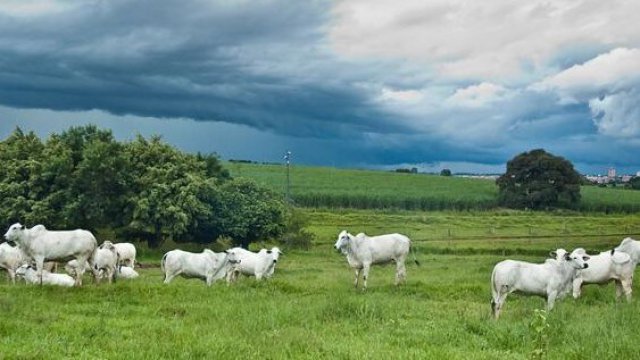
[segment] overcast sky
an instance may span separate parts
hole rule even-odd
[[[92,124],[111,129],[119,140],[131,139],[135,134],[160,134],[168,142],[186,151],[216,152],[224,158],[280,162],[286,149],[293,152],[294,163],[335,166],[380,167],[414,166],[431,172],[447,167],[456,172],[500,172],[513,155],[539,147],[571,160],[582,173],[603,173],[613,165],[619,172],[636,173],[640,168],[640,2],[636,0],[531,0],[527,1],[397,0],[274,1],[266,0],[211,1],[199,0],[4,0],[0,2],[0,138],[5,138],[17,125],[45,137],[73,125]]]

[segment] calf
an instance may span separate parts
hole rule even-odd
[[[226,252],[220,253],[216,253],[208,249],[204,249],[201,253],[194,253],[183,251],[178,249],[167,252],[163,257],[161,261],[161,268],[165,275],[164,284],[170,283],[175,276],[180,275],[186,278],[197,278],[205,280],[207,286],[211,286],[212,283],[226,276],[234,257],[234,255]],[[231,281],[228,277],[226,281]]]
[[[119,266],[118,269],[118,278],[129,279],[133,279],[138,277],[139,275],[133,268],[125,266]]]
[[[635,266],[629,254],[613,249],[613,250],[599,253],[601,254],[590,256],[588,263],[589,267],[578,271],[573,281],[573,297],[577,299],[581,294],[581,289],[584,284],[604,284],[614,280],[616,287],[616,298],[619,299],[624,292],[628,302],[631,300],[632,288],[632,283]],[[581,254],[586,255],[586,251],[581,248],[574,250]]]
[[[491,277],[492,298],[491,305],[494,318],[498,319],[501,310],[508,294],[517,291],[529,295],[535,295],[546,297],[548,311],[553,308],[556,299],[563,296],[567,291],[578,270],[589,268],[585,261],[589,260],[588,256],[582,253],[574,251],[560,259],[548,259],[542,264],[536,264],[527,262],[511,260],[505,260],[495,265]]]
[[[28,283],[33,284],[37,284],[39,283],[47,285],[54,285],[61,286],[70,287],[74,286],[75,282],[73,278],[66,274],[61,274],[51,273],[47,271],[43,271],[41,276],[38,276],[37,271],[30,265],[25,264],[17,268],[16,275],[23,278]]]
[[[271,250],[263,249],[256,253],[247,250],[239,247],[231,249],[227,251],[235,255],[237,261],[233,266],[231,276],[231,281],[235,281],[240,273],[249,276],[255,276],[257,280],[261,280],[263,278],[270,278],[273,274],[279,257],[282,253],[277,247],[273,247]]]
[[[71,260],[65,264],[65,271],[71,276],[75,278],[77,276],[80,265],[77,260]],[[86,271],[92,271],[92,269],[88,262],[84,261],[82,268],[83,273]]]

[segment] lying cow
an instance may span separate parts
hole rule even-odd
[[[99,283],[102,277],[107,277],[109,284],[116,280],[118,261],[118,255],[115,245],[109,241],[104,241],[94,253],[92,262],[93,266],[92,269],[95,275],[96,283]]]
[[[75,258],[81,263],[89,260],[97,246],[97,241],[91,232],[85,230],[57,231],[49,231],[42,225],[37,225],[29,229],[19,223],[10,226],[4,236],[9,242],[13,242],[18,244],[27,257],[34,260],[37,268],[38,276],[42,276],[44,262],[48,260],[65,261]],[[82,286],[82,278],[83,270],[79,269],[75,282],[77,286]]]
[[[54,285],[61,286],[70,287],[74,286],[75,282],[73,278],[66,274],[58,274],[43,270],[41,276],[38,276],[37,271],[30,265],[24,264],[17,269],[16,274],[19,277],[24,278],[25,281],[30,284],[37,284]]]
[[[164,284],[170,283],[175,276],[180,275],[186,278],[197,278],[205,280],[207,286],[211,286],[212,283],[226,276],[232,262],[237,261],[234,254],[225,252],[221,253],[216,253],[208,249],[204,249],[201,253],[194,253],[183,251],[178,249],[167,252],[163,257],[161,261],[161,269],[165,275]],[[227,277],[228,283],[231,279]]]
[[[117,277],[119,278],[126,279],[133,279],[138,277],[139,275],[133,268],[125,266],[119,266],[118,269],[118,273]]]
[[[491,305],[494,318],[498,319],[501,310],[508,294],[517,291],[524,294],[546,297],[548,311],[554,307],[555,300],[567,293],[571,283],[575,277],[576,272],[580,269],[585,269],[589,267],[586,262],[590,258],[585,254],[575,250],[570,254],[566,254],[558,260],[554,259],[548,259],[542,264],[536,264],[527,262],[511,260],[504,260],[495,265],[491,278],[492,301]]]
[[[334,247],[345,255],[350,266],[355,269],[355,279],[354,284],[357,289],[360,272],[363,271],[363,290],[366,290],[368,277],[371,265],[387,263],[393,261],[396,263],[396,271],[395,284],[397,285],[406,280],[406,272],[405,261],[409,253],[411,246],[411,240],[406,236],[396,233],[370,237],[363,233],[353,236],[344,229],[339,235]],[[414,260],[417,265],[419,264],[414,255]]]
[[[240,273],[249,276],[255,276],[257,280],[261,280],[263,278],[269,278],[273,275],[277,261],[282,253],[279,248],[274,247],[270,250],[262,249],[257,253],[238,247],[226,251],[229,253],[233,253],[237,262],[236,262],[231,271],[231,281],[235,281]]]
[[[613,280],[616,285],[616,296],[618,300],[624,292],[628,302],[631,300],[633,273],[634,275],[635,264],[633,263],[629,254],[613,249],[599,254],[590,256],[588,263],[589,267],[578,271],[573,282],[573,297],[577,299],[581,294],[581,289],[584,284],[605,284]],[[579,247],[575,252],[586,255],[586,251]]]
[[[21,265],[25,263],[25,258],[22,251],[16,246],[12,246],[7,243],[2,243],[0,246],[0,268],[4,268],[7,272],[10,280],[15,284],[16,271]]]

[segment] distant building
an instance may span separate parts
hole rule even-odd
[[[639,170],[636,174],[637,177],[640,177],[640,172]]]
[[[614,168],[609,168],[608,171],[607,176],[610,178],[615,178],[616,176],[616,169]]]

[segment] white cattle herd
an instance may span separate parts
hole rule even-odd
[[[98,246],[96,238],[87,230],[56,231],[48,230],[41,224],[28,229],[19,222],[10,226],[4,236],[7,243],[0,243],[0,268],[6,269],[11,283],[15,283],[16,277],[24,279],[26,283],[66,286],[81,286],[84,272],[88,271],[93,275],[96,283],[105,277],[110,284],[117,279],[132,279],[140,276],[134,269],[136,262],[136,247],[129,243],[113,243],[107,240]],[[614,281],[616,285],[616,297],[620,298],[624,294],[627,300],[631,300],[633,275],[640,258],[640,242],[626,237],[617,248],[590,256],[583,248],[576,248],[570,253],[563,249],[550,252],[551,258],[540,264],[506,259],[496,264],[491,274],[491,306],[493,317],[498,318],[508,295],[514,292],[545,297],[547,301],[547,310],[551,310],[557,300],[571,292],[575,299],[580,297],[582,287],[586,284],[602,284]],[[209,286],[222,278],[228,283],[235,282],[240,275],[251,276],[258,280],[271,278],[282,252],[276,247],[253,252],[237,247],[218,253],[205,249],[199,254],[176,249],[168,252],[162,257],[161,264],[165,284],[169,284],[176,276],[201,279]],[[355,272],[354,287],[358,288],[361,273],[363,280],[362,289],[366,290],[371,266],[393,262],[396,264],[395,285],[406,282],[406,269],[405,262],[411,251],[411,241],[407,236],[396,233],[370,237],[363,233],[352,235],[345,230],[340,232],[334,248],[346,256],[348,264]],[[55,273],[56,262],[65,262],[65,270],[69,275]],[[419,264],[413,252],[414,263]]]

